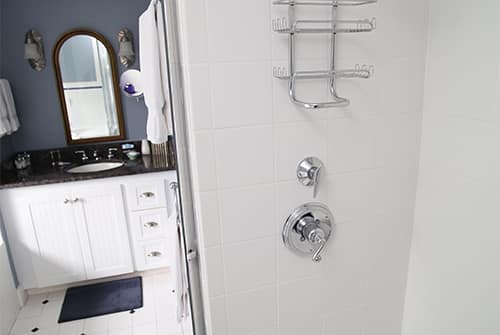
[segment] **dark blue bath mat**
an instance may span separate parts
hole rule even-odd
[[[61,312],[58,322],[60,323],[78,320],[136,309],[143,307],[142,277],[136,277],[128,279],[118,280],[102,283],[71,288],[67,290]]]

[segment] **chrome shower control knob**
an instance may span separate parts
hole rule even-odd
[[[297,168],[297,177],[300,183],[308,187],[313,187],[313,197],[316,198],[318,192],[318,188],[320,179],[320,174],[323,167],[323,164],[321,160],[315,157],[309,157],[304,159],[300,162]]]
[[[321,255],[325,248],[334,231],[335,225],[333,216],[330,210],[324,205],[320,203],[307,203],[295,209],[288,218],[283,229],[282,237],[286,247],[298,255],[305,256],[312,256],[313,262],[320,262],[322,258]]]

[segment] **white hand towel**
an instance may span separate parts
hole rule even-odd
[[[11,87],[8,81],[4,79],[0,79],[0,137],[11,134],[19,129],[20,125],[15,106],[14,99],[12,94]]]
[[[168,140],[169,130],[167,119],[169,112],[169,103],[165,100],[169,98],[168,79],[168,71],[166,65],[165,36],[164,31],[162,7],[161,3],[156,0],[153,0],[147,9],[139,18],[139,24],[141,76],[143,85],[145,103],[148,109],[147,132],[147,137],[152,143],[157,144],[163,143]]]

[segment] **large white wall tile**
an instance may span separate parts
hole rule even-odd
[[[250,333],[273,328],[277,326],[277,312],[276,287],[272,286],[252,291],[231,295],[226,298],[227,307],[228,329],[228,333],[232,335],[245,335]]]
[[[195,134],[195,167],[196,167],[198,187],[200,191],[212,190],[216,188],[217,182],[215,159],[215,151],[213,135],[211,131],[200,131]]]
[[[329,119],[327,134],[328,139],[327,170],[332,173],[366,169],[374,167],[375,163],[375,132],[373,120],[366,120],[350,118],[342,118],[340,119]]]
[[[490,182],[498,179],[500,168],[500,144],[497,124],[489,122],[466,119],[460,117],[426,116],[422,136],[422,145],[421,166],[423,178],[431,178],[437,180],[442,178],[460,180],[464,178]]]
[[[418,163],[418,158],[414,153],[418,150],[420,142],[420,135],[415,125],[420,124],[420,120],[414,116],[408,115],[383,115],[375,120],[376,124],[376,162],[377,166],[400,166],[404,165],[411,166],[416,166]]]
[[[205,248],[205,254],[207,270],[207,277],[209,293],[211,297],[221,296],[225,294],[224,269],[224,262],[222,249],[220,246],[218,247]]]
[[[194,64],[189,67],[189,91],[190,97],[189,102],[192,113],[191,114],[193,118],[193,129],[199,130],[202,129],[212,129],[211,99],[210,92],[210,77],[209,66],[206,64]]]
[[[260,185],[243,188],[224,190],[219,192],[221,220],[223,235],[223,241],[227,243],[244,241],[266,237],[275,236],[274,215],[275,210],[274,195],[274,185]]]
[[[185,37],[189,42],[184,46],[187,51],[187,61],[191,63],[197,63],[206,62],[208,58],[207,23],[206,2],[205,0],[198,0],[194,1],[189,1],[185,2],[183,10],[184,12],[183,18],[185,21],[183,25],[183,29],[185,34]]]
[[[215,64],[211,66],[211,87],[212,107],[214,122],[214,127],[219,128],[235,127],[239,126],[264,125],[271,124],[272,120],[272,97],[271,68],[269,62],[260,62],[258,63],[225,63]]]
[[[327,304],[324,293],[322,280],[319,278],[310,278],[279,285],[279,323],[280,335],[321,334],[322,326],[321,320],[317,320],[318,312],[327,309]],[[312,322],[306,320],[316,320]]]
[[[217,195],[215,191],[210,191],[206,192],[200,192],[200,206],[202,219],[202,225],[204,244],[205,247],[208,247],[220,245],[222,241],[218,205],[219,205]]]
[[[254,127],[230,129],[218,130],[215,135],[217,177],[217,184],[219,188],[223,188],[252,185],[262,183],[269,183],[273,181],[273,144],[272,127],[263,126],[265,127]]]
[[[415,184],[406,182],[410,178],[415,178],[416,171],[413,169],[394,169],[386,168],[342,175],[333,176],[329,185],[329,203],[335,210],[338,220],[343,221],[362,217],[393,213],[399,213],[407,211],[413,212],[415,193]]]
[[[322,334],[325,335],[335,334],[350,335],[363,335],[363,325],[365,314],[364,316],[365,311],[363,307],[357,307],[359,308],[341,309],[333,311],[330,310],[327,315],[323,320],[323,329]],[[369,330],[365,334],[371,334]]]
[[[235,244],[229,244],[224,246],[224,257],[226,281],[226,288],[227,292],[235,292],[245,290],[254,289],[266,285],[274,284],[276,280],[276,239],[272,238],[251,241]]]
[[[224,297],[218,297],[210,299],[211,324],[211,328],[210,330],[212,335],[224,335],[228,334],[227,329],[227,317],[226,302]]]
[[[271,50],[270,7],[269,0],[256,0],[252,1],[240,0],[224,1],[226,0],[211,0],[207,2],[208,14],[208,45],[210,60],[216,62],[227,61],[266,60],[270,59]]]

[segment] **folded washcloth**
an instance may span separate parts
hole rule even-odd
[[[0,137],[3,137],[5,135],[9,135],[18,130],[20,126],[16,111],[14,100],[9,82],[4,79],[0,79]]]

